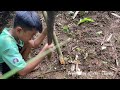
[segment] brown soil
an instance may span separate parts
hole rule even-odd
[[[67,11],[59,11],[56,17],[55,27],[55,32],[58,38],[59,42],[65,41],[66,39],[71,38],[72,38],[72,40],[63,46],[61,47],[64,57],[66,64],[64,65],[60,65],[58,55],[55,50],[52,55],[52,59],[50,60],[49,61],[46,57],[38,66],[39,68],[26,76],[21,78],[28,79],[112,79],[115,73],[115,71],[113,68],[117,69],[116,60],[118,60],[119,62],[120,56],[120,35],[119,37],[120,31],[120,19],[110,14],[113,12],[119,15],[120,15],[120,12],[116,11],[88,11],[88,13],[82,13],[84,12],[79,13],[75,19],[72,19],[71,15],[67,13],[69,12]],[[88,17],[92,18],[95,22],[85,23],[78,25],[77,24],[80,18],[85,18],[83,17]],[[75,74],[75,63],[71,63],[71,61],[76,61],[75,58],[77,55],[78,57],[77,61],[79,61],[78,67],[82,73],[79,75],[80,74]],[[45,40],[41,46],[37,49],[33,50],[32,51],[29,57],[30,58],[31,58],[36,55],[43,46],[45,44],[46,40]],[[68,25],[69,29],[69,33],[65,33],[62,28],[66,25]],[[45,23],[42,15],[40,11],[39,13],[42,18],[44,27],[45,29]],[[109,42],[105,41],[109,38],[110,34],[112,34],[112,36]],[[119,71],[116,77],[116,78],[120,79],[119,75]],[[102,50],[103,45],[107,48]],[[103,32],[99,34],[98,33],[98,32]]]

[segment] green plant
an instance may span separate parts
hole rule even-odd
[[[80,51],[82,50],[78,47],[77,46],[76,51]]]
[[[89,22],[94,22],[94,20],[90,18],[87,17],[87,18],[80,19],[78,23],[78,25],[82,23]]]
[[[104,32],[101,31],[96,32],[97,35],[100,35]]]
[[[66,24],[63,28],[63,32],[68,33],[69,32],[69,28]]]

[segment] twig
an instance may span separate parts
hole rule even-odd
[[[115,79],[119,71],[119,69],[117,69],[113,77],[113,79]]]
[[[79,12],[80,11],[76,11],[73,17],[74,20],[75,18]]]
[[[101,45],[103,45],[105,41],[105,37],[104,35],[103,42],[102,40]]]
[[[118,18],[120,18],[120,16],[118,14],[112,13],[111,14]]]
[[[106,41],[109,42],[111,39],[113,34],[110,33],[110,34]]]
[[[119,67],[119,63],[118,58],[116,51],[116,46],[113,41],[111,41],[113,53],[115,58],[116,66]]]
[[[112,67],[108,68],[116,72],[115,73],[113,76],[113,79],[115,79],[119,71],[119,68],[117,68],[110,66]],[[109,66],[108,65],[108,67],[109,67]]]
[[[114,71],[116,71],[113,77],[113,79],[115,79],[117,75],[120,70],[120,68],[118,68]]]

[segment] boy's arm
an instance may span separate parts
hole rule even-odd
[[[49,45],[47,43],[41,51],[36,57],[32,58],[34,61],[32,63],[28,63],[25,68],[18,72],[19,75],[24,76],[33,70],[41,61],[42,60],[43,60],[45,56],[40,58],[39,59],[39,55],[46,51],[48,49],[54,46],[52,45],[54,44]]]
[[[28,42],[27,45],[26,43],[20,52],[24,60],[27,61],[28,55],[30,54],[31,50],[31,46],[29,44]]]
[[[34,40],[30,40],[29,43],[32,48],[37,48],[41,43],[43,41],[47,34],[47,28]]]
[[[30,40],[27,44],[26,42],[21,52],[22,57],[23,55],[24,60],[27,60],[27,58],[30,52],[31,52],[31,48],[37,48],[41,43],[43,41],[47,34],[47,29],[46,29],[34,40]]]
[[[52,45],[48,45],[46,44],[41,51],[37,56],[32,59],[35,60],[31,63],[29,63],[27,64],[22,57],[17,48],[13,47],[10,48],[5,50],[6,51],[1,52],[3,53],[1,58],[3,59],[6,64],[11,68],[9,69],[15,69],[16,68],[20,70],[18,73],[19,75],[23,76],[27,74],[33,70],[41,61],[45,56],[40,58],[39,55],[43,53],[45,51],[52,47],[53,47],[53,43]]]

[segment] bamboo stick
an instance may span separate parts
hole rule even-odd
[[[56,35],[54,31],[53,32],[53,40],[54,44],[58,46],[56,49],[59,56],[59,60],[61,64],[65,64],[65,63],[61,49]],[[45,22],[47,22],[47,17],[48,19],[47,14],[47,13],[48,12],[44,11],[42,12],[45,20]],[[46,23],[46,24],[47,24],[48,23]],[[53,23],[53,25],[54,25],[54,24]]]
[[[47,26],[47,30],[48,34],[47,32],[48,45],[50,45],[52,43],[53,39],[53,32],[54,20],[55,16],[54,18],[54,11],[47,11],[47,17],[46,22]],[[51,58],[52,53],[48,54],[48,59],[52,59]]]

